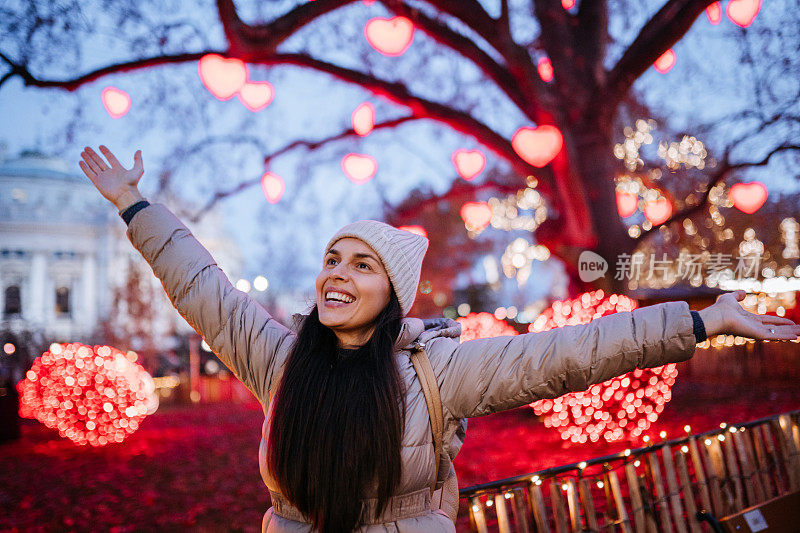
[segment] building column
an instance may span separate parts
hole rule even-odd
[[[79,324],[79,329],[86,333],[92,332],[96,326],[98,313],[96,294],[96,260],[93,253],[88,253],[83,256],[80,288],[81,286],[80,304],[74,315],[74,321]]]
[[[46,321],[46,311],[47,285],[47,260],[45,252],[34,252],[31,263],[31,268],[27,286],[29,293],[28,298],[23,295],[24,305],[22,311],[23,318],[38,325],[43,325]]]

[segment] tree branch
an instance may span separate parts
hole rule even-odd
[[[296,140],[265,156],[264,161],[265,167],[275,158],[297,148],[304,147],[309,150],[313,150],[332,142],[351,137],[359,137],[354,129],[349,129],[334,135],[320,140]],[[246,180],[229,189],[216,191],[210,199],[195,213],[188,218],[193,222],[197,222],[203,215],[220,201],[228,197],[232,196],[260,183],[261,175],[256,178]],[[418,120],[424,117],[406,116],[379,123],[373,126],[373,130],[388,129],[413,120]]]
[[[503,33],[505,37],[510,39],[511,32],[510,29],[510,25],[509,0],[501,0],[500,3],[501,10],[500,15],[498,21],[499,26],[499,30]]]
[[[644,25],[637,36],[608,74],[606,86],[601,97],[610,109],[616,109],[616,104],[635,82],[652,64],[659,57],[686,34],[696,19],[713,0],[668,0],[666,4]]]
[[[552,99],[551,89],[540,80],[527,48],[519,45],[512,40],[510,31],[504,31],[502,17],[503,6],[501,4],[501,17],[499,21],[492,18],[485,10],[478,0],[425,0],[442,12],[453,17],[470,28],[501,54],[506,61],[508,70],[525,93],[538,102],[540,108],[551,110],[555,108],[555,103]],[[541,114],[528,114],[529,118],[537,122],[547,123]]]
[[[319,0],[301,3],[283,15],[276,18],[267,24],[255,25],[248,25],[239,18],[233,0],[217,0],[218,13],[232,54],[245,60],[253,53],[275,52],[278,45],[290,37],[301,28],[325,14],[357,0]]]
[[[466,184],[460,187],[455,185],[442,195],[433,195],[424,199],[411,202],[404,202],[398,206],[384,205],[384,209],[392,209],[393,213],[393,218],[401,220],[413,217],[427,206],[437,203],[443,200],[449,201],[458,198],[467,194],[472,194],[486,190],[493,190],[501,194],[511,194],[520,191],[520,185],[511,185],[491,180],[487,180],[479,184],[470,186]]]
[[[431,18],[421,11],[408,5],[404,2],[395,0],[384,0],[385,5],[395,13],[410,19],[414,24],[437,42],[449,47],[471,61],[483,71],[512,101],[525,114],[530,117],[537,116],[540,112],[534,95],[526,95],[522,93],[516,79],[509,72],[506,68],[498,63],[472,40],[453,30],[445,24]]]
[[[445,105],[418,97],[410,93],[404,84],[397,82],[389,82],[364,73],[318,60],[307,55],[294,53],[282,54],[268,54],[249,58],[250,62],[268,65],[273,64],[289,64],[310,68],[330,74],[341,80],[358,85],[393,102],[409,107],[413,115],[422,118],[430,118],[446,124],[455,130],[472,137],[502,158],[508,161],[521,176],[535,174],[543,177],[540,187],[542,194],[550,194],[552,187],[546,180],[552,181],[551,174],[529,165],[517,155],[509,141],[487,126],[466,113],[451,108]],[[32,76],[25,68],[23,78],[28,86],[61,88],[72,91],[84,84],[111,73],[138,69],[160,64],[185,62],[197,60],[207,53],[225,53],[217,51],[206,51],[195,53],[153,57],[107,66],[69,80],[41,80]]]
[[[288,53],[262,58],[253,58],[253,62],[265,64],[280,63],[307,67],[326,72],[339,79],[361,86],[375,94],[386,98],[395,103],[409,107],[413,115],[421,118],[426,117],[448,125],[453,129],[473,138],[510,163],[516,172],[522,176],[533,174],[542,177],[540,181],[540,191],[548,196],[552,190],[552,173],[528,164],[518,156],[508,140],[467,113],[453,109],[445,105],[418,97],[410,93],[405,85],[398,82],[388,82],[363,73],[318,60],[304,54]]]
[[[201,52],[157,56],[109,65],[74,78],[62,80],[43,80],[36,77],[23,65],[12,62],[4,54],[0,53],[0,57],[11,66],[11,73],[22,78],[26,86],[64,89],[70,91],[74,91],[84,84],[89,83],[109,74],[137,70],[157,65],[182,63],[199,60],[202,56],[212,53],[227,55],[225,51],[208,50]]]
[[[585,58],[586,64],[584,69],[599,87],[605,83],[606,72],[603,63],[606,46],[609,40],[608,29],[608,6],[606,1],[583,1],[580,5],[577,17],[577,27],[575,33],[576,45],[580,51],[580,55]]]
[[[725,161],[711,177],[707,187],[701,199],[698,204],[674,214],[667,220],[661,224],[641,233],[641,234],[633,240],[638,243],[643,240],[658,228],[662,226],[667,226],[673,222],[690,216],[702,210],[707,204],[712,189],[729,174],[733,171],[740,169],[767,165],[772,157],[776,154],[781,152],[795,150],[800,150],[800,145],[788,143],[783,143],[772,150],[767,154],[761,160],[753,162],[744,162],[732,164],[727,162],[730,146],[727,151]]]
[[[534,11],[541,28],[541,33],[539,39],[551,62],[555,73],[555,85],[562,102],[561,110],[565,118],[569,116],[571,122],[581,115],[586,104],[591,100],[590,95],[597,91],[586,83],[587,78],[581,74],[585,68],[580,52],[576,49],[576,37],[575,30],[578,22],[564,9],[560,2],[552,0],[534,0]]]
[[[467,26],[474,31],[499,52],[503,53],[504,45],[500,34],[497,30],[496,20],[489,15],[478,0],[425,0],[430,4],[437,8],[438,10],[455,18]]]

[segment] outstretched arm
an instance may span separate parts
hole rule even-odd
[[[455,418],[475,417],[521,406],[540,399],[557,397],[570,392],[576,392],[639,368],[650,368],[686,360],[694,355],[696,343],[693,320],[687,302],[678,301],[659,304],[604,316],[584,325],[573,325],[542,332],[473,340],[459,344],[448,338],[433,339],[437,351],[444,351],[446,362],[439,376],[443,403]],[[754,315],[743,310],[737,302],[745,296],[743,292],[722,294],[714,305],[699,312],[709,336],[723,333],[773,340],[791,340],[800,335],[800,327],[787,319]]]
[[[259,304],[242,292],[235,289],[207,251],[175,216],[162,205],[151,205],[137,212],[129,224],[128,237],[152,268],[177,310],[204,339],[223,362],[262,402],[266,402],[279,353],[285,355],[295,334],[272,318]],[[136,151],[134,167],[129,170],[124,168],[107,148],[101,145],[100,150],[108,160],[108,164],[89,147],[82,154],[81,168],[102,194],[122,212],[142,199],[137,187],[143,171],[141,152]]]

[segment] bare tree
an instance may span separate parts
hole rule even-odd
[[[80,71],[82,54],[76,51],[72,73],[57,77],[46,73],[58,60],[56,50],[38,43],[47,36],[56,45],[72,38],[73,25],[93,29],[80,2],[55,5],[33,1],[17,9],[5,8],[6,32],[16,38],[15,46],[0,45],[0,58],[8,67],[0,79],[0,88],[13,77],[21,78],[27,86],[74,91],[86,84],[113,74],[194,62],[210,52],[238,58],[255,65],[291,65],[324,73],[346,83],[356,85],[408,109],[407,116],[379,124],[377,128],[393,128],[405,121],[430,119],[472,138],[509,164],[523,185],[527,176],[536,175],[540,190],[551,203],[553,216],[539,231],[554,254],[573,264],[580,250],[591,249],[606,257],[633,250],[637,243],[617,213],[615,177],[621,163],[611,155],[615,138],[615,120],[622,103],[638,100],[631,88],[658,58],[683,38],[712,0],[666,0],[654,13],[635,1],[585,0],[568,12],[559,0],[499,1],[498,15],[492,16],[479,0],[380,1],[392,13],[408,18],[434,42],[464,58],[532,124],[556,126],[564,136],[564,148],[544,169],[531,166],[513,149],[511,140],[452,98],[445,102],[422,95],[415,87],[429,70],[412,70],[395,80],[373,68],[360,69],[322,58],[298,46],[298,34],[313,42],[313,24],[322,24],[355,0],[319,0],[291,6],[286,2],[235,5],[233,0],[216,0],[216,13],[224,38],[220,40],[194,19],[177,17],[157,19],[159,3],[105,2],[109,17],[117,18],[120,32],[138,34],[136,53],[132,57]],[[699,193],[699,202],[675,213],[665,226],[706,206],[710,188],[739,168],[764,164],[777,154],[798,150],[797,130],[778,136],[763,158],[735,158],[729,145]],[[292,141],[277,150],[265,151],[267,161],[299,146],[310,148],[356,136],[348,129],[322,139]],[[207,206],[255,184],[258,180],[245,180],[232,187],[209,191]],[[538,76],[536,58],[545,55],[551,60],[556,79],[548,84]],[[611,36],[610,16],[619,16],[627,31],[624,36]],[[785,8],[791,23],[796,24],[797,0],[787,0]],[[778,76],[786,75],[794,66],[789,60],[776,70]],[[518,38],[520,24],[539,30]],[[265,22],[263,10],[283,10]],[[755,129],[772,118],[758,116]],[[168,171],[161,177],[165,185],[170,180]]]

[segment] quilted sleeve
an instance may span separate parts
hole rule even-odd
[[[288,351],[295,333],[279,323],[255,301],[239,290],[235,289],[208,252],[182,223],[163,205],[153,204],[138,212],[129,225],[127,233],[132,244],[143,256],[161,282],[172,304],[187,321],[204,339],[219,358],[264,405],[267,400],[278,354]]]
[[[659,304],[604,316],[584,325],[567,326],[543,332],[472,340],[460,344],[452,338],[437,338],[432,340],[428,348],[439,360],[437,375],[445,407],[457,418],[480,416],[524,405],[540,399],[557,397],[570,392],[584,391],[593,384],[600,383],[639,368],[650,368],[686,360],[693,356],[696,344],[689,307],[684,300]]]

